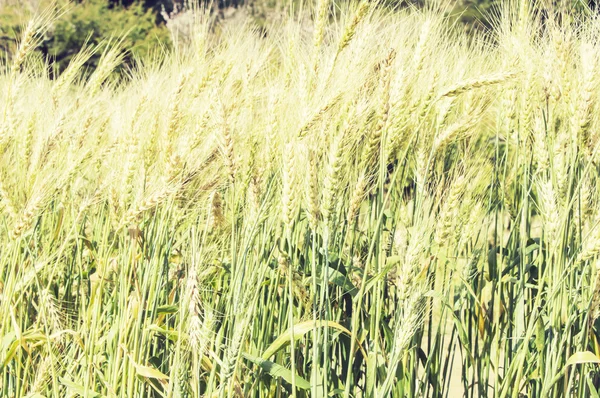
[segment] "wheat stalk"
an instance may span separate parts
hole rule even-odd
[[[517,76],[516,72],[500,72],[475,78],[467,79],[458,83],[442,92],[439,98],[457,96],[469,91],[480,88],[492,85],[503,83]]]
[[[363,202],[365,195],[367,191],[368,184],[368,180],[364,172],[360,174],[360,175],[357,181],[350,200],[350,203],[346,219],[348,224],[352,224],[358,215],[361,204]]]
[[[317,73],[319,68],[319,53],[324,37],[325,29],[329,12],[330,3],[329,0],[319,0],[317,4],[317,11],[314,28],[313,43],[314,64],[313,67],[314,72]]]
[[[336,56],[342,52],[354,38],[357,28],[360,23],[365,17],[369,10],[372,5],[367,1],[363,0],[359,5],[352,19],[346,26],[343,33],[338,45]]]

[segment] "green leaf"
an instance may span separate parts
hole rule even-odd
[[[134,364],[137,374],[140,376],[153,379],[162,380],[167,380],[170,378],[169,377],[158,370],[154,368],[146,366],[135,364]]]
[[[593,384],[590,378],[586,376],[586,380],[589,390],[588,390],[590,394],[591,398],[599,398],[599,393],[598,395],[597,389]]]
[[[178,310],[178,306],[176,305],[163,305],[158,307],[157,308],[157,313],[160,314],[172,314],[177,312]]]
[[[364,294],[369,291],[380,281],[383,280],[391,269],[398,263],[395,258],[400,256],[395,256],[388,258],[384,267],[381,272],[380,272],[371,278],[366,282]]]
[[[534,244],[531,244],[525,248],[524,255],[526,256],[530,254],[534,251],[539,249],[540,247],[541,246],[537,243],[532,243]]]
[[[8,348],[11,344],[16,338],[16,333],[13,331],[10,332],[3,336],[1,343],[2,350],[4,351],[8,349]]]
[[[256,357],[246,353],[242,353],[242,356],[248,360],[256,364],[269,374],[274,377],[280,377],[292,385],[292,376],[294,376],[296,388],[297,387],[305,390],[310,389],[311,385],[307,380],[301,377],[296,374],[293,375],[290,370],[278,364],[268,360],[258,357]]]
[[[92,397],[92,398],[101,396],[100,394],[85,388],[84,386],[75,383],[65,378],[61,377],[59,379],[61,383],[67,388],[67,390],[79,395],[87,397]]]
[[[340,331],[350,336],[353,334],[350,331],[337,323],[330,321],[317,321],[316,323],[313,321],[306,321],[294,325],[293,332],[289,329],[282,333],[265,351],[262,356],[263,359],[267,359],[274,355],[277,352],[289,344],[291,340],[291,336],[292,332],[294,341],[295,341],[303,337],[307,333],[319,327],[324,327],[326,326]],[[367,356],[359,342],[358,345],[365,357]]]
[[[366,383],[366,396],[375,396],[375,386],[377,379],[377,355],[374,351],[370,351],[367,358]]]
[[[131,362],[134,366],[138,375],[144,377],[152,379],[161,380],[168,380],[169,377],[156,369],[151,367],[138,364],[128,352],[128,356]]]
[[[344,292],[350,294],[353,298],[358,293],[358,289],[352,284],[348,277],[336,270],[330,270],[329,272],[331,273],[329,279],[330,282],[343,289]]]
[[[20,346],[20,341],[16,338],[16,334],[13,332],[7,334],[4,338],[2,342],[2,352],[4,353],[3,358],[4,356],[2,363],[0,363],[0,369],[4,368],[11,361],[15,355],[17,351]]]
[[[350,294],[353,298],[358,292],[358,288],[351,282],[346,273],[347,272],[343,265],[339,261],[335,262],[331,259],[334,255],[330,253],[330,265],[327,270],[329,277],[326,285],[323,284],[326,283],[322,280],[318,280],[317,283],[323,288],[327,288],[328,284],[333,284],[341,288],[345,293]],[[323,272],[323,268],[319,267],[319,272]]]
[[[391,266],[395,265],[399,263],[403,260],[403,256],[395,255],[394,255],[386,258],[386,266]]]
[[[592,352],[588,351],[580,351],[582,352],[577,352],[572,355],[567,361],[566,366],[578,364],[589,363],[595,363],[600,364],[600,358]]]
[[[175,330],[163,328],[155,324],[153,324],[149,326],[148,325],[147,330],[163,335],[169,339],[173,341],[177,341],[179,338],[179,332]]]

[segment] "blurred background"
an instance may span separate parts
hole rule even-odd
[[[85,47],[98,49],[85,66],[88,72],[95,68],[102,53],[101,45],[113,44],[118,40],[126,54],[122,70],[138,61],[143,61],[149,57],[158,57],[177,42],[185,39],[186,29],[193,20],[191,9],[198,5],[206,7],[217,20],[244,20],[249,16],[261,30],[270,22],[288,14],[293,6],[296,12],[300,7],[299,0],[216,0],[212,1],[186,0],[0,0],[0,65],[7,63],[16,48],[21,32],[32,15],[51,7],[60,10],[60,17],[53,21],[37,48],[38,59],[51,65],[50,75],[56,75],[66,67],[72,57]],[[489,24],[490,17],[499,11],[502,0],[458,0],[446,2],[447,14],[451,23],[459,23],[463,29],[470,31],[488,31],[492,28]],[[428,0],[381,0],[384,6],[392,9],[406,7],[427,7]],[[577,10],[593,10],[596,5],[586,0],[561,0],[561,6]],[[334,0],[332,10],[335,10],[335,2],[349,0]],[[550,3],[557,3],[556,0],[541,0]]]

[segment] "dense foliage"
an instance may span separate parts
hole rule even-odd
[[[159,47],[170,46],[169,32],[165,29],[165,17],[189,7],[194,1],[182,0],[81,0],[74,1],[60,0],[54,3],[59,7],[66,7],[66,13],[56,20],[43,38],[37,50],[46,60],[54,63],[54,67],[59,71],[63,70],[74,55],[81,51],[84,46],[94,46],[111,39],[124,37],[123,48],[130,52],[129,58],[143,58]],[[29,1],[0,4],[0,53],[7,57],[11,57],[16,48],[16,42],[24,26],[33,13],[53,3],[49,0],[38,0],[31,3]],[[286,4],[280,0],[219,0],[211,3],[213,12],[229,7],[247,6],[256,23],[264,26],[275,13],[280,13],[286,9]],[[487,18],[496,2],[492,0],[478,1],[471,0],[464,2],[457,2],[455,7],[449,9],[448,13],[460,16],[459,20],[467,26],[477,28],[488,27]],[[420,0],[399,1],[395,0],[384,0],[380,3],[390,9],[409,6],[421,7],[427,3]],[[91,70],[96,67],[100,56],[98,51],[85,65]]]
[[[36,51],[59,71],[63,70],[74,56],[85,47],[98,49],[84,65],[92,71],[97,65],[104,45],[109,41],[119,41],[123,50],[128,52],[127,59],[143,59],[153,55],[163,47],[168,47],[170,42],[169,31],[157,19],[157,15],[150,9],[146,9],[142,3],[135,2],[126,7],[119,5],[112,5],[105,0],[86,0],[79,3],[68,5],[60,3],[55,6],[64,12],[51,25],[37,44]],[[5,56],[12,57],[16,50],[18,38],[31,15],[20,5],[0,7],[0,47]],[[48,5],[42,1],[38,9],[43,9]]]
[[[587,14],[576,17],[560,8],[540,10],[523,1],[506,7],[486,34],[448,23],[447,10],[383,9],[365,1],[337,8],[320,0],[310,19],[287,19],[258,30],[251,22],[216,21],[197,10],[188,41],[170,50],[160,62],[145,62],[118,81],[109,79],[124,57],[121,47],[107,47],[92,74],[85,72],[92,50],[77,53],[60,75],[52,79],[34,51],[56,19],[46,13],[27,24],[12,58],[0,78],[0,397],[288,397],[402,397],[406,396],[531,397],[596,396],[599,387],[600,339],[600,117],[600,18]]]
[[[92,46],[117,38],[123,38],[122,46],[128,53],[125,64],[130,66],[132,58],[145,58],[149,55],[153,56],[171,45],[171,38],[165,26],[168,18],[173,17],[197,4],[211,5],[214,16],[226,17],[222,10],[246,6],[257,25],[266,26],[271,19],[281,19],[283,13],[290,12],[290,4],[297,10],[306,7],[310,2],[295,0],[288,2],[281,0],[218,0],[213,2],[188,0],[54,0],[58,7],[66,7],[66,12],[54,22],[36,50],[59,71],[64,69],[73,55],[81,51],[85,45]],[[10,58],[16,48],[16,40],[33,11],[38,11],[52,4],[52,0],[34,0],[11,2],[0,4],[0,54]],[[447,2],[444,13],[449,16],[451,21],[456,20],[469,32],[478,31],[489,32],[493,27],[491,23],[500,11],[501,2],[494,0],[461,0]],[[379,0],[380,5],[390,10],[395,10],[406,7],[427,7],[431,2],[420,0]],[[546,8],[557,2],[566,10],[571,11],[575,10],[582,11],[595,7],[594,2],[586,2],[579,0],[563,0],[558,2],[549,1],[541,2]],[[97,65],[101,50],[85,63],[91,72]],[[342,6],[347,0],[340,0],[335,2]]]

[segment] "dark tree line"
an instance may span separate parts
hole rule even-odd
[[[74,6],[55,23],[46,35],[38,48],[38,53],[42,56],[59,71],[65,68],[69,61],[86,44],[90,46],[98,45],[112,37],[120,37],[127,31],[123,44],[130,59],[143,57],[154,49],[169,46],[170,36],[163,17],[165,11],[169,16],[175,10],[182,8],[184,0],[77,0]],[[495,14],[494,9],[502,6],[503,0],[457,0],[451,14],[457,16],[467,29],[490,29],[489,16]],[[0,8],[0,56],[9,58],[16,46],[16,41],[25,22],[23,15],[13,8],[18,6]],[[284,0],[201,0],[219,14],[225,8],[249,5],[253,11],[255,6],[266,7],[281,5]],[[596,1],[574,0],[541,0],[537,3],[579,9],[595,10],[597,6]],[[383,5],[390,8],[406,6],[422,6],[427,0],[381,0]],[[87,67],[92,71],[100,58],[100,52],[89,60]],[[259,15],[253,12],[258,24],[263,24],[269,17],[263,13]]]

